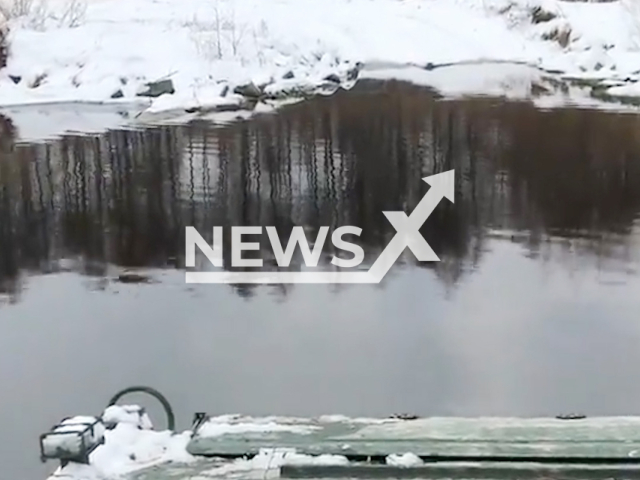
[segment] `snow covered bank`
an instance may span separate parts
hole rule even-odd
[[[631,102],[626,106],[616,97],[610,99],[594,97],[591,87],[563,84],[536,68],[514,64],[491,64],[484,63],[475,65],[456,65],[431,70],[415,67],[362,69],[358,79],[388,80],[393,79],[436,89],[447,98],[456,98],[462,95],[493,95],[515,100],[527,98],[539,108],[548,109],[563,107],[574,107],[604,110],[637,112],[637,107]],[[220,124],[248,118],[256,114],[277,112],[280,106],[302,100],[295,98],[260,102],[251,110],[188,113],[178,107],[166,110],[153,111],[148,101],[128,104],[75,103],[61,104],[57,103],[18,105],[0,108],[0,114],[9,118],[15,128],[15,142],[38,142],[67,133],[100,133],[108,129],[124,128],[128,125],[163,124],[181,124],[197,118]],[[619,88],[633,88],[633,84]],[[634,97],[620,97],[624,100]],[[617,87],[610,90],[616,93]]]
[[[635,0],[622,0],[605,3],[587,3],[550,0],[83,0],[82,9],[70,22],[69,0],[48,0],[45,10],[35,10],[9,20],[10,53],[6,69],[0,70],[0,107],[51,102],[105,102],[126,105],[133,101],[146,100],[141,109],[150,114],[252,109],[259,100],[305,95],[352,87],[363,67],[415,65],[436,72],[441,66],[469,62],[512,62],[571,78],[599,82],[609,80],[616,96],[640,94],[635,82],[640,78],[640,4]],[[485,92],[475,86],[471,93],[499,93],[512,90],[524,80],[511,72]],[[456,94],[470,93],[465,89],[467,77],[482,73],[460,69],[456,81]]]

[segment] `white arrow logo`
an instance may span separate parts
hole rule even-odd
[[[396,231],[395,235],[368,271],[364,272],[231,272],[186,272],[186,283],[266,284],[297,283],[340,284],[369,283],[379,283],[406,248],[411,250],[419,261],[441,261],[419,231],[422,226],[444,197],[454,203],[455,187],[454,169],[422,179],[431,187],[408,217],[405,212],[399,211],[383,212]]]

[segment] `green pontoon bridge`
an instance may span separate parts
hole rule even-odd
[[[581,479],[640,478],[640,417],[609,417],[589,418],[578,415],[550,418],[418,418],[407,416],[382,419],[360,419],[332,416],[309,419],[276,417],[256,418],[237,416],[210,417],[201,413],[195,415],[192,428],[187,434],[186,451],[200,460],[187,464],[160,462],[129,473],[129,478],[149,479],[203,479],[215,477],[254,478],[278,477],[285,478],[337,478],[516,479]],[[42,459],[58,458],[65,465],[76,462],[91,465],[91,453],[109,444],[110,437],[98,433],[98,425],[105,425],[106,433],[119,422],[105,416],[81,423],[78,446],[69,441],[52,441],[59,435],[74,431],[73,422],[59,425],[41,438]],[[159,396],[166,405],[171,429],[173,425],[173,416],[166,400]]]

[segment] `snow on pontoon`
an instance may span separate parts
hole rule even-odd
[[[267,417],[259,418],[231,415],[211,417],[203,413],[195,414],[191,430],[180,433],[174,432],[174,418],[170,405],[160,393],[148,387],[132,387],[117,394],[100,417],[75,417],[64,420],[40,438],[42,460],[59,460],[61,464],[49,479],[63,478],[75,480],[122,479],[140,480],[230,478],[313,478],[534,479],[546,478],[581,479],[640,478],[640,417],[610,417],[588,418],[581,415],[569,415],[552,418],[459,418],[455,417],[421,418],[405,415],[381,419],[350,418],[336,415],[311,418]],[[160,400],[168,416],[168,430],[155,431],[144,409],[137,406],[120,406],[116,404],[121,396],[136,391],[146,392]]]

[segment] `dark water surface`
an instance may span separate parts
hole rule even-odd
[[[526,104],[492,100],[438,101],[425,89],[394,83],[360,85],[357,90],[288,107],[279,113],[222,127],[206,124],[110,132],[100,136],[69,136],[45,145],[13,145],[6,131],[0,145],[0,480],[43,479],[47,469],[38,463],[37,435],[66,414],[97,414],[114,391],[132,384],[149,384],[163,391],[175,405],[181,429],[187,426],[193,412],[310,415],[329,413],[384,416],[401,411],[425,415],[549,415],[578,411],[588,414],[640,414],[640,116],[568,109],[545,112]],[[202,233],[217,225],[275,225],[285,237],[293,225],[304,225],[312,234],[320,226],[360,225],[368,262],[375,258],[395,232],[381,211],[412,209],[428,189],[420,177],[456,168],[456,204],[442,203],[426,223],[422,232],[443,262],[419,265],[408,251],[380,285],[327,286],[313,285],[239,287],[184,284],[184,225],[196,225]],[[148,284],[123,284],[115,281],[123,269],[143,269],[154,281]]]

